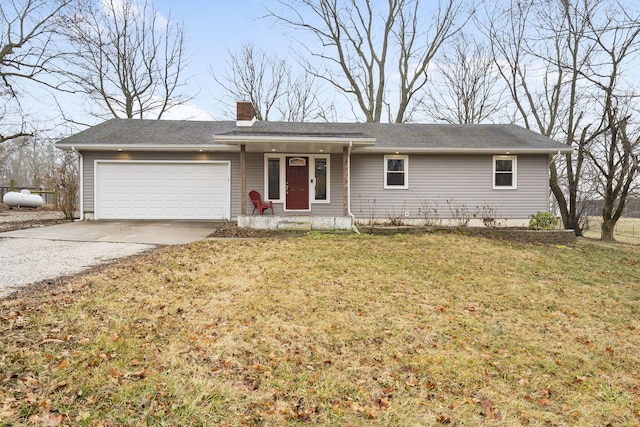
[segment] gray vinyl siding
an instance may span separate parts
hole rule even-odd
[[[352,156],[351,177],[351,209],[356,218],[364,220],[375,218],[388,219],[392,217],[415,218],[423,218],[425,210],[432,210],[437,207],[439,218],[454,218],[454,209],[465,209],[482,219],[483,212],[492,211],[497,219],[523,219],[536,212],[549,210],[548,174],[548,165],[549,159],[547,155],[517,155],[517,189],[493,189],[493,155],[426,155],[410,154],[408,160],[409,189],[384,189],[384,154],[357,154]]]
[[[517,190],[493,190],[493,155],[426,155],[410,154],[408,160],[409,189],[384,189],[384,154],[353,154],[351,161],[351,212],[359,219],[365,220],[370,218],[387,219],[391,217],[423,218],[425,209],[437,208],[439,218],[453,218],[450,207],[463,207],[481,218],[484,210],[490,209],[498,219],[523,219],[538,211],[547,211],[549,207],[548,178],[548,155],[517,155]],[[231,217],[237,217],[241,211],[241,196],[246,198],[247,214],[251,214],[252,206],[247,194],[241,195],[241,183],[239,153],[119,152],[83,152],[83,200],[85,213],[94,213],[94,160],[114,160],[231,161]],[[302,215],[325,216],[343,216],[343,167],[341,154],[331,154],[330,159],[330,203],[312,203],[310,212],[304,211]],[[264,153],[246,153],[247,192],[254,189],[264,195]],[[283,203],[274,203],[274,215],[296,215],[296,212],[283,212]]]
[[[329,164],[330,171],[329,194],[330,203],[321,202],[323,203],[312,202],[310,211],[303,211],[301,214],[294,211],[284,211],[284,202],[273,202],[274,214],[286,216],[296,215],[329,216],[343,216],[343,187],[342,154],[331,154]],[[265,155],[262,153],[247,153],[246,159],[247,175],[247,191],[255,190],[259,192],[265,197],[264,171],[265,161]],[[247,209],[247,214],[251,214],[253,208],[250,202],[248,202]],[[231,197],[236,197],[234,193]]]
[[[236,217],[241,214],[241,177],[239,153],[206,153],[154,152],[135,152],[92,151],[83,153],[83,208],[85,213],[94,213],[94,170],[95,160],[152,161],[231,161],[231,216]],[[343,216],[343,187],[342,154],[335,154],[330,156],[330,203],[312,203],[310,212],[305,211],[303,215],[326,216]],[[248,192],[254,189],[264,195],[264,153],[246,153],[247,194],[242,196],[246,198],[247,214],[251,214],[253,208],[248,196]],[[296,215],[296,212],[283,212],[283,203],[274,203],[274,215]]]

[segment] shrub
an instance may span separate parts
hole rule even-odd
[[[555,230],[558,224],[558,220],[556,216],[551,212],[537,212],[536,214],[532,215],[529,224],[529,228],[535,230]]]
[[[467,206],[463,204],[456,203],[453,199],[446,200],[446,201],[453,220],[456,227],[467,227],[471,218],[473,214],[472,214]]]
[[[438,200],[432,201],[426,199],[421,201],[421,206],[418,210],[418,215],[422,217],[424,221],[424,225],[428,227],[434,227],[442,225],[442,220],[439,216],[439,211]]]
[[[48,185],[54,189],[57,195],[56,202],[56,206],[64,215],[66,219],[73,220],[75,216],[75,212],[78,205],[79,174],[78,165],[78,158],[75,152],[64,152],[61,155],[53,171],[48,177]]]

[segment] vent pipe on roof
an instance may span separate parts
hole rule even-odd
[[[251,102],[245,101],[237,102],[237,115],[236,126],[241,127],[250,127],[256,122],[257,118],[256,112]]]

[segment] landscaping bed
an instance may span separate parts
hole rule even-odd
[[[257,229],[238,227],[234,221],[226,221],[224,222],[214,223],[213,227],[213,231],[209,237],[212,238],[253,238],[276,237],[299,236],[306,234],[306,232]]]
[[[374,226],[363,226],[359,228],[361,232],[377,235],[412,234],[445,233],[458,233],[468,235],[480,236],[495,239],[513,241],[523,243],[538,243],[562,245],[571,245],[576,243],[576,236],[574,230],[531,230],[527,228],[503,228],[481,227],[435,227],[413,226],[388,226],[376,225]]]

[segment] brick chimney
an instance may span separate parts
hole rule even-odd
[[[254,108],[251,102],[245,101],[237,102],[237,117],[236,126],[252,126],[256,119],[256,113]]]

